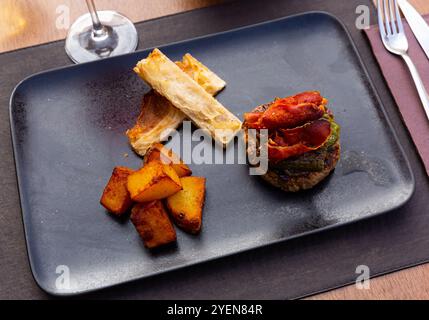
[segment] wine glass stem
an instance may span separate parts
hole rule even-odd
[[[106,35],[106,31],[100,20],[93,0],[86,0],[87,5],[89,10],[93,25],[93,31],[94,37],[98,37]]]

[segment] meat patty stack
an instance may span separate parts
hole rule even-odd
[[[284,98],[277,98],[273,102],[259,106],[251,112],[245,114],[243,126],[246,132],[247,143],[249,139],[249,129],[257,130],[256,143],[249,144],[248,153],[262,155],[261,148],[267,148],[267,152],[269,168],[262,178],[271,184],[287,192],[294,192],[311,188],[326,178],[335,167],[340,157],[340,127],[335,121],[332,113],[327,107],[328,100],[320,95],[318,91],[311,91]],[[267,144],[261,144],[261,129],[266,129],[268,133]]]

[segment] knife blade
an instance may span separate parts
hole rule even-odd
[[[415,36],[423,49],[429,60],[429,26],[424,19],[414,7],[406,0],[398,0],[398,4]]]

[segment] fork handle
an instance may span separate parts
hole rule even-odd
[[[415,65],[411,59],[407,54],[402,55],[402,56],[408,67],[414,81],[425,112],[428,119],[429,121],[429,97],[419,73]]]

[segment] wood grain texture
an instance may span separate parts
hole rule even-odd
[[[0,0],[0,52],[4,52],[25,47],[48,42],[65,38],[68,29],[57,27],[57,20],[62,17],[61,14],[65,7],[69,9],[71,24],[78,17],[83,14],[88,12],[85,0]],[[224,0],[97,0],[95,2],[98,10],[115,10],[125,15],[135,22],[141,21],[220,3]]]
[[[419,10],[420,13],[425,14],[429,14],[429,2],[426,0],[409,0],[409,2],[413,4],[417,10]]]
[[[0,52],[3,52],[60,39],[65,37],[67,30],[56,28],[56,21],[58,17],[57,8],[62,5],[66,5],[70,10],[70,21],[72,22],[80,15],[87,12],[85,0],[0,0]],[[429,299],[429,264],[427,264],[376,278],[371,280],[370,290],[359,290],[353,285],[311,297],[311,299]],[[135,22],[176,13],[223,2],[222,0],[96,0],[98,9],[112,9],[121,12]],[[422,13],[429,13],[429,0],[409,0]]]
[[[367,300],[371,299],[384,300],[391,300],[395,299],[400,300],[425,300],[429,299],[429,265],[427,264],[375,278],[370,280],[370,286],[368,290],[358,289],[354,284],[346,287],[310,297],[308,300]]]

